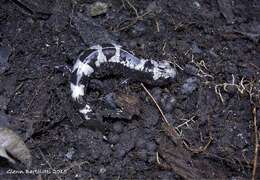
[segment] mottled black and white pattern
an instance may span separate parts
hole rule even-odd
[[[103,65],[106,64],[116,64],[125,67],[124,71],[128,71],[132,73],[121,73],[124,74],[128,74],[129,77],[136,72],[140,72],[147,75],[146,77],[152,79],[153,81],[162,80],[174,79],[176,75],[176,71],[169,63],[165,61],[159,62],[152,60],[140,59],[123,49],[122,49],[120,45],[113,44],[111,45],[102,45],[104,46],[99,45],[93,46],[81,53],[73,67],[72,72],[72,76],[70,85],[72,93],[72,97],[75,101],[79,101],[79,99],[85,95],[85,85],[82,81],[83,76],[89,77]],[[84,108],[79,111],[84,115],[86,119],[89,119],[88,114],[93,111],[87,103]],[[141,78],[140,81],[144,81]],[[110,70],[113,71],[113,69]]]

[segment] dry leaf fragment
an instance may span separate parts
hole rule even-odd
[[[11,163],[15,163],[15,160],[8,155],[8,153],[23,163],[28,167],[32,164],[31,163],[32,159],[30,151],[25,144],[21,138],[14,132],[11,129],[0,127],[0,156],[5,158],[9,160]]]

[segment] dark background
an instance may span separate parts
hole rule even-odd
[[[166,0],[153,1],[143,0],[113,0],[104,1],[109,7],[103,15],[92,17],[90,13],[91,5],[96,1],[70,0],[34,0],[14,1],[0,0],[0,118],[2,126],[9,126],[20,135],[31,150],[33,161],[31,169],[68,169],[66,175],[62,174],[23,175],[6,175],[6,170],[25,168],[18,165],[4,164],[0,171],[3,177],[13,179],[41,178],[46,179],[178,179],[186,178],[191,179],[213,178],[222,179],[250,179],[252,175],[255,143],[255,135],[252,110],[256,107],[257,124],[259,127],[260,49],[259,45],[260,31],[260,4],[258,0],[233,0],[192,1]],[[90,45],[106,43],[115,42],[122,45],[139,57],[170,61],[176,66],[177,77],[175,82],[162,87],[147,86],[163,110],[170,124],[179,130],[186,145],[176,142],[163,123],[162,117],[151,99],[137,81],[122,89],[119,100],[126,101],[126,110],[133,114],[133,118],[125,117],[118,118],[106,116],[107,110],[101,108],[100,112],[105,128],[101,125],[94,131],[86,127],[88,123],[78,113],[71,100],[69,83],[70,73],[56,70],[55,66],[72,65],[80,52]],[[114,93],[116,88],[126,77],[109,77],[111,78],[93,79],[107,87],[103,92],[101,87],[93,88],[89,96],[96,98],[104,96],[108,93]],[[134,98],[140,103],[131,110],[126,97]],[[115,94],[118,98],[118,88]],[[21,6],[20,2],[27,6]]]

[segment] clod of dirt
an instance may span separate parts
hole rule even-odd
[[[185,82],[182,87],[181,92],[184,94],[191,94],[198,86],[198,79],[196,77],[193,77],[186,79]]]
[[[15,161],[10,155],[17,159],[27,166],[28,167],[30,167],[32,159],[30,151],[25,144],[17,134],[11,130],[7,128],[0,127],[0,156],[5,158],[8,159],[11,163],[15,163]]]
[[[142,108],[142,101],[137,97],[133,95],[122,93],[124,92],[117,92],[115,93],[110,93],[104,98],[102,103],[101,104],[96,110],[98,117],[106,121],[112,121],[116,119],[132,120],[134,116],[139,116]],[[122,130],[123,129],[117,131],[121,132]]]
[[[141,104],[140,100],[139,98],[134,96],[121,93],[114,97],[116,97],[116,102],[120,108],[124,110],[123,111],[127,113],[132,117],[134,115],[138,115],[140,114]]]
[[[85,44],[91,44],[89,45],[98,44],[104,44],[108,43],[115,42],[114,37],[110,36],[112,35],[108,33],[106,29],[98,24],[92,19],[89,17],[87,17],[82,14],[79,13],[75,16],[73,16],[73,21],[75,24],[76,28]]]
[[[4,73],[9,67],[9,65],[8,60],[11,53],[11,50],[8,48],[4,47],[0,47],[0,74]]]
[[[159,114],[158,114],[156,109],[152,106],[148,104],[146,104],[142,107],[142,109],[143,107],[142,112],[140,115],[143,120],[144,125],[146,128],[150,128],[156,124],[158,123],[159,118]]]
[[[90,13],[92,17],[104,14],[107,12],[108,8],[108,7],[107,3],[100,2],[96,2],[92,4],[90,8]]]
[[[175,103],[176,105],[176,100],[172,95],[167,93],[163,93],[163,95],[161,97],[160,101],[164,111],[167,113],[173,112],[171,111],[173,110]]]
[[[186,64],[184,70],[186,74],[187,72],[187,74],[195,76],[198,72],[198,68],[193,65],[189,64]]]
[[[134,148],[136,139],[137,137],[137,130],[135,129],[133,130],[131,130],[126,132],[120,136],[120,138],[119,143],[115,145],[115,150],[114,155],[119,159],[121,159],[125,157],[127,153],[131,151]]]

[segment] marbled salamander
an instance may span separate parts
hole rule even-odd
[[[175,69],[167,62],[165,61],[158,62],[153,60],[140,59],[136,57],[132,54],[123,49],[122,49],[120,45],[113,44],[111,45],[99,45],[93,46],[88,49],[80,54],[76,62],[73,67],[72,72],[72,76],[70,86],[72,93],[72,97],[76,102],[81,103],[82,99],[85,94],[85,85],[83,81],[84,76],[88,78],[101,68],[104,66],[111,66],[110,71],[105,73],[109,74],[114,72],[113,71],[118,72],[115,74],[119,74],[130,77],[134,76],[139,73],[138,80],[145,83],[148,78],[151,81],[163,81],[175,79],[176,73]],[[88,103],[83,108],[78,111],[83,114],[86,119],[90,119],[88,115],[92,110]]]

